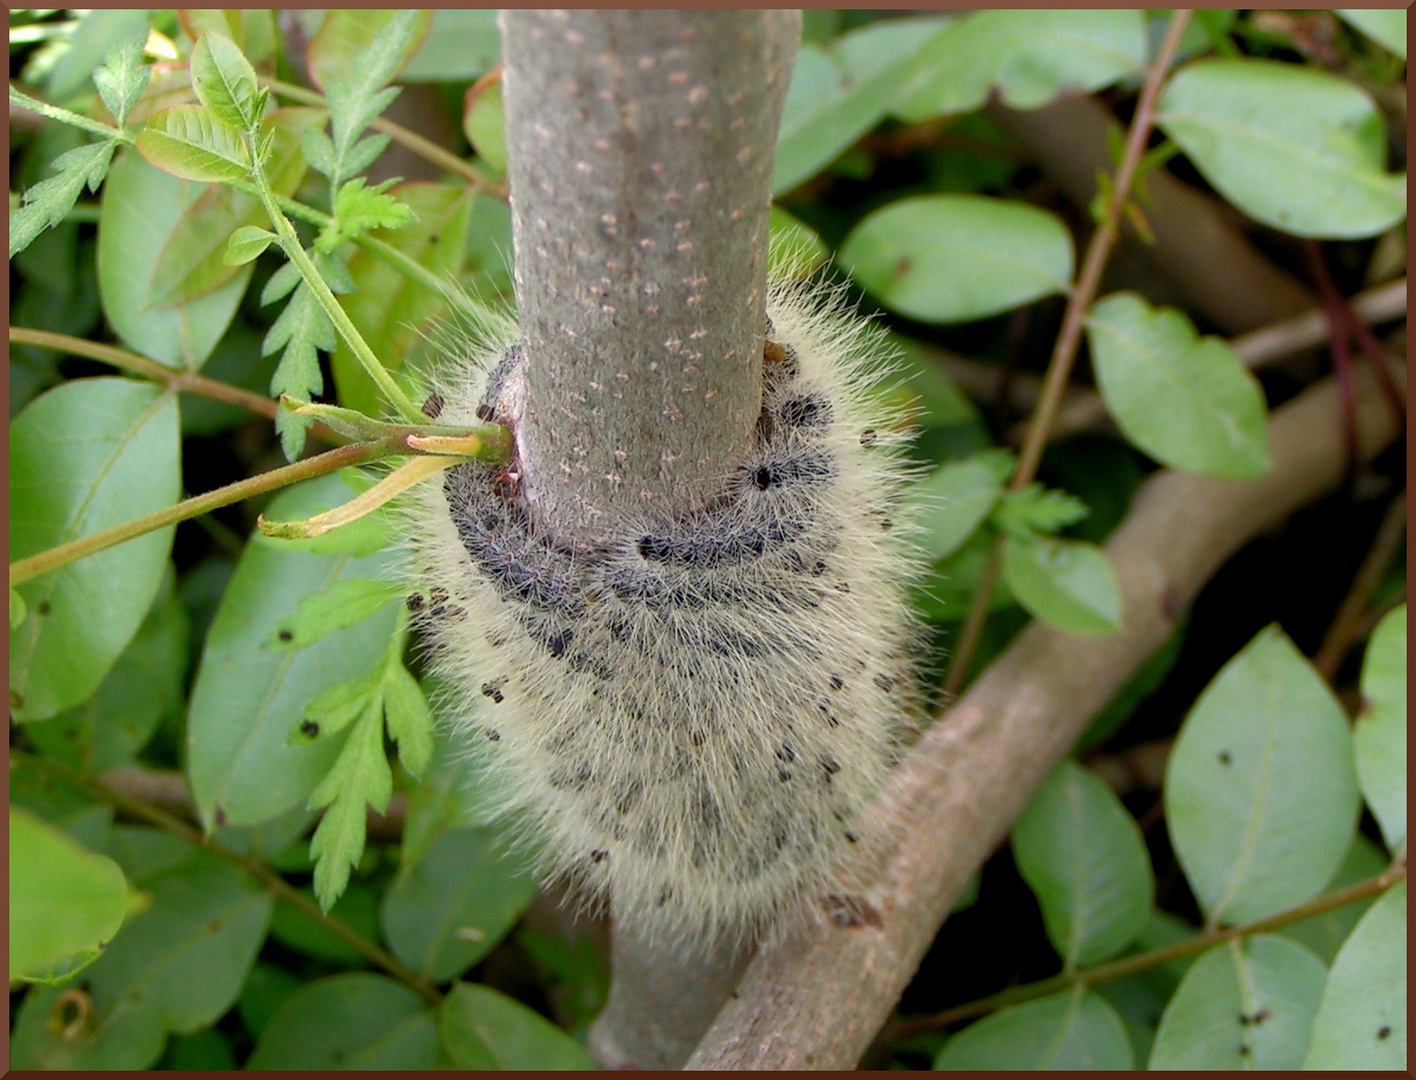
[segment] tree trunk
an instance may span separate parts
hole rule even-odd
[[[689,512],[713,495],[752,443],[761,400],[768,230],[774,146],[800,35],[800,14],[780,11],[507,11],[502,14],[507,151],[524,380],[515,418],[522,492],[545,528],[569,544],[592,544],[650,511]],[[641,939],[631,927],[617,927],[611,1000],[592,1033],[591,1048],[605,1067],[677,1067],[686,1060],[750,958],[750,947],[691,957]]]
[[[775,138],[799,36],[799,15],[786,12],[700,11],[507,11],[502,15],[507,144],[520,327],[527,363],[518,437],[525,495],[551,531],[591,540],[646,509],[687,510],[715,490],[748,446],[760,407],[768,217]]]

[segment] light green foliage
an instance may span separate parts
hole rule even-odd
[[[1037,108],[1062,93],[1097,89],[1142,71],[1147,58],[1143,15],[1137,11],[1035,11],[999,10],[970,13],[922,48],[895,112],[903,119],[914,122],[941,113],[960,113],[977,109],[995,89],[1004,103],[1014,108]]]
[[[1186,974],[1166,1008],[1149,1061],[1149,1069],[1296,1069],[1302,1063],[1326,976],[1322,963],[1303,946],[1279,936],[1261,935],[1215,947],[1198,959]]]
[[[418,49],[400,73],[400,81],[411,82],[476,79],[492,68],[500,56],[501,50],[496,11],[491,9],[438,9],[433,12],[431,27]]]
[[[107,948],[83,973],[92,1000],[91,1013],[68,1038],[48,1024],[60,989],[47,987],[28,994],[19,1012],[12,1038],[12,1065],[18,1068],[145,1069],[159,1059],[168,1032],[188,1033],[210,1025],[234,1003],[267,930],[272,901],[247,875],[180,841],[158,835],[156,844],[144,841],[115,853],[133,885],[152,898],[147,909],[129,918]]]
[[[1367,899],[1338,908],[1284,927],[1276,932],[1304,944],[1329,966],[1361,917],[1370,907],[1372,901]],[[1326,893],[1374,878],[1387,868],[1388,860],[1377,845],[1358,832],[1339,868],[1322,890]]]
[[[72,974],[93,961],[117,932],[132,902],[121,869],[110,859],[85,849],[68,835],[21,808],[11,808],[9,830],[10,866],[9,978],[13,984],[18,979],[50,979],[55,973]]]
[[[1386,173],[1386,142],[1381,117],[1371,99],[1348,80],[1311,68],[1251,58],[1201,60],[1175,75],[1159,102],[1158,124],[1226,198],[1261,223],[1301,236],[1331,238],[1373,237],[1405,218],[1405,176]]]
[[[1198,338],[1190,321],[1177,309],[1155,309],[1134,293],[1118,293],[1095,303],[1086,321],[1097,381],[1111,413],[1130,441],[1164,464],[1187,471],[1239,480],[1264,474],[1271,466],[1265,403],[1261,387],[1224,342],[1214,337]]]
[[[459,977],[491,951],[512,927],[536,893],[536,879],[514,856],[510,857],[493,829],[454,828],[442,831],[424,856],[385,893],[381,921],[384,933],[394,954],[412,969],[438,984]]]
[[[426,1069],[432,1066],[438,1045],[433,1015],[415,993],[384,976],[367,973],[352,973],[316,980],[286,999],[267,1021],[247,1067],[253,1069]]]
[[[411,207],[386,192],[395,183],[392,179],[368,188],[361,176],[344,182],[334,200],[334,224],[322,232],[316,243],[316,250],[331,254],[342,242],[356,237],[372,229],[395,229],[417,219]]]
[[[1064,1070],[1131,1069],[1135,1066],[1125,1027],[1113,1008],[1099,996],[1079,988],[1004,1010],[976,1023],[949,1040],[934,1062],[936,1070],[1060,1069]]]
[[[1188,880],[1211,923],[1242,923],[1272,914],[1311,898],[1329,880],[1350,846],[1359,806],[1351,737],[1343,710],[1314,670],[1277,626],[1262,631],[1225,666],[1199,699],[1183,725],[1168,764],[1164,795],[1169,832]]]
[[[1407,28],[1407,15],[1404,9],[1361,9],[1355,10],[1345,9],[1338,12],[1344,21],[1348,22],[1404,60],[1406,56]]]
[[[1403,881],[1378,900],[1358,923],[1334,961],[1314,1019],[1312,1041],[1302,1065],[1306,1069],[1356,1069],[1405,1070],[1407,1063],[1407,980],[1406,885]]]
[[[801,47],[783,111],[777,147],[773,180],[773,193],[786,192],[823,168],[883,118],[896,104],[913,57],[952,21],[953,16],[934,16],[874,24],[848,33],[824,45],[804,43]]]
[[[386,656],[396,613],[388,609],[363,623],[333,632],[304,650],[277,650],[267,646],[281,621],[291,616],[304,596],[317,594],[342,578],[369,578],[387,564],[382,555],[345,552],[314,554],[284,542],[257,538],[248,544],[224,593],[193,686],[188,726],[190,746],[187,768],[197,806],[207,822],[251,824],[277,816],[305,800],[329,770],[340,748],[337,739],[290,745],[289,735],[297,728],[310,701],[320,693],[376,666]],[[308,517],[349,499],[352,490],[336,475],[289,489],[273,502],[266,515],[276,520]]]
[[[395,583],[375,578],[350,578],[334,581],[323,591],[303,598],[288,619],[281,621],[276,631],[265,644],[270,649],[304,649],[335,630],[355,625],[403,594],[403,588]]]
[[[163,721],[179,716],[185,707],[184,683],[188,662],[190,628],[188,615],[175,594],[169,573],[143,623],[90,699],[28,729],[30,737],[41,752],[84,773],[97,774],[130,761]]]
[[[1120,629],[1122,600],[1115,574],[1107,557],[1098,547],[1083,542],[1047,537],[1022,540],[1009,536],[1004,542],[1003,573],[1014,595],[1032,614],[1061,629],[1078,634],[1110,634]]]
[[[505,119],[501,83],[498,79],[484,88],[474,96],[469,94],[462,120],[464,133],[477,155],[499,174],[504,174],[506,169]]]
[[[552,1069],[557,1070],[592,1069],[593,1065],[584,1050],[571,1038],[530,1009],[487,987],[458,982],[442,1004],[438,1022],[442,1044],[456,1067],[463,1069]]]
[[[201,35],[190,57],[190,68],[192,87],[201,103],[214,119],[243,133],[252,130],[261,120],[265,99],[257,83],[255,71],[241,50],[227,37],[215,31]]]
[[[945,464],[913,489],[910,496],[922,505],[920,524],[925,548],[929,556],[937,560],[953,554],[991,513],[1002,493],[1002,486],[995,472],[980,460],[967,460]]]
[[[184,180],[206,183],[245,179],[251,168],[250,156],[239,130],[200,106],[180,105],[162,111],[151,118],[138,138],[138,148],[149,162]]]
[[[31,403],[12,425],[10,435],[10,554],[18,560],[175,503],[179,485],[178,419],[176,397],[155,386],[117,377],[68,382]],[[103,551],[18,585],[28,615],[10,638],[10,682],[13,712],[20,721],[44,720],[89,698],[140,626],[160,583],[172,540],[171,527]]]
[[[52,162],[59,174],[37,184],[25,192],[22,205],[18,210],[12,207],[10,218],[10,258],[27,248],[43,230],[59,224],[71,210],[85,187],[95,192],[106,176],[116,146],[112,140],[78,147],[63,154]]]
[[[1154,890],[1150,861],[1138,828],[1115,794],[1091,773],[1066,760],[1037,793],[1015,825],[1011,843],[1019,871],[1039,900],[1048,934],[1068,970],[1110,958],[1130,943],[1142,930],[1150,913]]]
[[[1384,617],[1371,636],[1362,670],[1361,687],[1365,707],[1353,730],[1358,780],[1364,797],[1380,825],[1388,847],[1394,851],[1406,838],[1406,745],[1407,741],[1406,648],[1406,604],[1402,604]]]
[[[1066,291],[1073,271],[1073,248],[1070,234],[1057,217],[1027,204],[973,195],[934,195],[903,199],[871,214],[856,227],[840,248],[840,257],[858,283],[894,311],[928,322],[962,322],[998,313],[1047,295]]]

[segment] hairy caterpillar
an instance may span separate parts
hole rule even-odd
[[[544,854],[545,870],[585,900],[613,896],[616,914],[641,932],[689,946],[769,930],[825,891],[842,850],[858,840],[852,823],[897,759],[912,711],[914,625],[904,590],[917,562],[900,507],[902,420],[873,392],[891,360],[881,334],[846,311],[837,293],[779,284],[769,294],[762,408],[753,449],[700,512],[677,519],[647,516],[596,547],[566,543],[546,531],[517,490],[515,468],[462,464],[424,485],[409,527],[415,572],[425,594],[416,613],[467,740],[499,780],[501,802]],[[439,388],[442,421],[493,419],[515,426],[519,349],[507,324],[463,383]]]

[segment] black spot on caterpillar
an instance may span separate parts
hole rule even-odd
[[[426,497],[406,524],[424,606],[412,610],[445,683],[462,691],[445,702],[469,729],[481,729],[489,766],[500,780],[501,808],[546,860],[542,868],[588,902],[613,892],[617,917],[688,947],[785,926],[812,909],[844,862],[844,847],[862,840],[854,823],[898,757],[911,697],[916,630],[905,588],[919,567],[908,530],[879,527],[901,513],[900,422],[869,389],[890,365],[879,335],[830,300],[778,287],[771,295],[756,443],[696,512],[676,519],[647,513],[594,546],[564,541],[546,529],[519,488],[516,465],[459,464],[420,489]],[[440,387],[443,423],[492,418],[516,427],[520,349],[493,345],[474,378]]]

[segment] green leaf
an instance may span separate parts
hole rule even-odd
[[[269,1019],[245,1068],[250,1069],[359,1069],[416,1070],[432,1068],[437,1048],[437,1035],[433,1015],[415,993],[383,975],[352,973],[320,979],[308,984],[287,999]]]
[[[1149,1062],[1149,1069],[1297,1069],[1302,1062],[1327,973],[1319,960],[1303,946],[1279,936],[1259,935],[1243,941],[1233,940],[1202,955],[1186,974],[1163,1014]]]
[[[180,491],[178,406],[175,395],[151,384],[110,377],[69,381],[36,399],[15,419],[10,432],[10,555],[17,560],[172,505]],[[10,683],[13,714],[21,722],[45,719],[90,697],[139,628],[159,587],[174,533],[169,526],[63,566],[17,586],[30,614],[10,638]]]
[[[9,980],[39,977],[59,967],[71,972],[93,960],[116,934],[130,905],[128,888],[120,868],[110,859],[89,851],[65,834],[22,808],[11,807],[9,829],[10,865]]]
[[[353,77],[374,90],[391,81],[423,45],[433,21],[431,11],[409,11],[401,13],[389,10],[333,10],[326,15],[309,46],[308,63],[312,81],[322,89],[328,89],[333,79]]]
[[[1337,908],[1284,927],[1278,933],[1297,941],[1312,950],[1325,964],[1330,965],[1360,918],[1371,907],[1372,899],[1366,899]],[[1359,832],[1354,837],[1343,863],[1321,891],[1326,893],[1373,878],[1387,868],[1389,861],[1377,846]]]
[[[310,855],[316,860],[314,879],[315,893],[322,907],[327,911],[347,885],[350,872],[362,856],[366,835],[366,805],[381,813],[386,810],[392,793],[392,775],[383,746],[384,723],[381,697],[372,700],[352,728],[332,768],[310,795],[310,807],[328,807],[311,841]]]
[[[238,1000],[236,1008],[248,1031],[258,1040],[271,1018],[283,1003],[304,985],[302,981],[284,968],[258,959],[254,965]],[[278,915],[273,912],[272,931]]]
[[[446,295],[409,280],[380,259],[361,249],[349,259],[348,269],[356,287],[343,306],[377,357],[393,372],[428,355],[430,333],[448,310]],[[438,276],[450,280],[459,278],[465,258],[469,218],[477,199],[473,191],[450,185],[418,183],[398,185],[390,192],[412,208],[417,220],[380,238]],[[330,363],[341,404],[369,415],[380,415],[387,409],[378,390],[344,341],[338,342]]]
[[[784,106],[776,151],[773,182],[774,195],[791,189],[826,166],[885,116],[897,99],[913,57],[954,18],[948,15],[882,21],[857,29],[826,45],[804,44],[800,49]]]
[[[505,174],[506,167],[505,121],[501,83],[499,78],[474,96],[469,92],[465,100],[462,121],[464,133],[477,155],[485,161],[499,174]]]
[[[262,355],[269,355],[283,347],[279,364],[270,384],[271,394],[276,397],[286,395],[308,401],[323,390],[323,377],[319,365],[318,350],[334,350],[337,338],[332,322],[307,284],[301,281],[286,306],[268,332],[262,345]],[[296,461],[304,447],[306,427],[304,420],[287,409],[277,411],[276,425],[287,460]]]
[[[1303,1069],[1383,1070],[1405,1071],[1407,1064],[1407,889],[1404,881],[1391,888],[1365,914],[1334,961],[1320,1000]]]
[[[326,739],[347,727],[371,708],[381,707],[382,684],[384,677],[384,667],[379,665],[321,693],[308,704],[304,712],[305,723],[291,732],[289,743],[294,746],[316,738]],[[314,724],[319,730],[311,731],[308,724]]]
[[[1071,633],[1093,635],[1116,633],[1121,627],[1122,603],[1120,589],[1109,560],[1101,549],[1092,544],[1046,537],[1024,542],[1009,536],[1004,545],[1003,575],[1015,597],[1034,616]]]
[[[983,105],[993,91],[1004,104],[1016,109],[1036,109],[1061,94],[1093,91],[1125,78],[1143,76],[1148,52],[1143,13],[1132,10],[996,10],[970,13],[928,43],[915,60],[894,112],[911,123],[936,115],[971,112]]]
[[[966,616],[990,555],[995,534],[983,529],[977,531],[953,553],[939,563],[914,589],[915,602],[928,621],[940,623],[962,620]],[[990,614],[1019,604],[1004,578],[998,584],[989,603]]]
[[[105,178],[116,144],[112,140],[78,147],[59,156],[51,163],[59,174],[36,184],[25,192],[21,206],[10,210],[10,258],[28,247],[41,232],[60,223],[72,209],[85,186],[94,192]]]
[[[155,306],[154,279],[160,261],[172,248],[187,248],[199,238],[190,231],[189,221],[203,210],[209,189],[205,185],[184,181],[149,164],[140,155],[125,151],[117,157],[109,174],[100,213],[98,244],[98,272],[103,311],[125,345],[171,368],[198,370],[226,331],[249,279],[250,268],[238,269],[219,286],[189,300],[169,306]],[[218,259],[234,222],[213,241]]]
[[[920,504],[922,508],[917,519],[925,552],[931,560],[938,560],[954,553],[971,537],[993,509],[1002,493],[1002,485],[994,471],[981,461],[965,460],[944,465],[911,489],[909,496],[911,502]]]
[[[1099,996],[1080,987],[1007,1009],[974,1024],[952,1037],[934,1061],[935,1070],[1031,1070],[1035,1069],[1110,1070],[1134,1068],[1134,1060],[1123,1022],[1109,1004]]]
[[[402,83],[417,82],[474,81],[493,67],[502,53],[495,9],[439,9],[434,11],[431,29],[416,53],[399,74]]]
[[[151,116],[137,139],[137,148],[150,163],[182,179],[199,182],[221,182],[246,179],[250,169],[250,157],[239,130],[201,107],[193,105],[176,105]]]
[[[122,43],[110,53],[104,64],[93,71],[93,80],[102,100],[121,128],[126,125],[127,118],[146,88],[151,74],[151,69],[142,63],[142,46],[134,39]]]
[[[324,591],[302,598],[291,615],[279,623],[276,631],[267,642],[268,647],[276,649],[303,649],[320,640],[333,631],[354,625],[369,617],[395,599],[401,597],[405,590],[401,585],[376,578],[347,578],[332,582]]]
[[[1361,686],[1365,706],[1353,729],[1357,772],[1362,794],[1377,820],[1389,850],[1395,851],[1406,837],[1406,745],[1407,741],[1406,646],[1406,604],[1402,604],[1383,617],[1371,636],[1362,669]]]
[[[300,724],[306,705],[321,692],[378,666],[387,651],[396,615],[392,610],[330,635],[305,650],[276,652],[264,644],[304,597],[321,592],[334,580],[375,576],[387,565],[387,556],[355,557],[348,552],[324,555],[309,554],[273,540],[253,539],[246,547],[211,626],[193,689],[188,724],[188,768],[194,799],[205,822],[252,824],[277,816],[304,801],[329,770],[339,750],[338,743],[322,740],[312,745],[288,746],[287,735]],[[307,517],[348,500],[351,489],[340,476],[329,476],[285,490],[273,501],[266,514],[274,519]]]
[[[146,1069],[159,1059],[168,1032],[189,1033],[212,1024],[233,1005],[267,930],[273,899],[244,873],[172,837],[160,836],[166,855],[145,868],[124,865],[132,883],[152,897],[149,908],[128,919],[103,954],[84,972],[92,1010],[73,1037],[65,1037],[48,1024],[60,990],[49,987],[29,994],[21,1007],[12,1038],[12,1067],[28,1069]],[[154,833],[151,829],[135,829],[135,834]]]
[[[1336,871],[1350,845],[1359,808],[1351,737],[1342,708],[1317,673],[1276,625],[1260,632],[1211,682],[1186,718],[1168,763],[1164,792],[1166,818],[1176,853],[1202,909],[1212,923],[1244,923],[1293,907],[1315,895]]]
[[[47,74],[46,87],[51,100],[67,101],[86,88],[102,62],[128,41],[140,46],[148,39],[150,11],[144,9],[114,10],[88,10],[69,39],[67,48]]]
[[[1022,203],[973,195],[939,195],[905,198],[872,213],[859,223],[841,246],[840,257],[858,283],[893,311],[928,322],[957,322],[983,318],[1054,293],[1065,293],[1074,268],[1071,234],[1053,214]]]
[[[1065,760],[1031,801],[1013,829],[1011,845],[1019,872],[1037,897],[1050,940],[1069,971],[1110,958],[1131,943],[1147,922],[1155,890],[1149,857],[1138,827],[1112,790],[1079,765]]]
[[[357,177],[342,184],[334,203],[335,221],[322,232],[316,243],[316,249],[327,254],[332,252],[342,243],[375,228],[397,229],[417,218],[411,207],[386,193],[393,181],[386,181],[371,188],[366,186],[364,178]]]
[[[486,986],[460,982],[455,984],[443,1002],[438,1021],[440,1040],[456,1068],[470,1070],[508,1069],[587,1070],[595,1068],[584,1049],[567,1034],[527,1007]]]
[[[113,808],[95,802],[89,795],[43,772],[23,760],[11,765],[9,773],[10,805],[30,810],[47,822],[60,828],[85,847],[95,851],[108,851],[112,832]]]
[[[250,262],[259,256],[269,245],[277,240],[276,234],[257,226],[242,226],[230,235],[223,258],[223,264],[230,266],[238,266]]]
[[[239,47],[223,34],[208,32],[201,35],[192,52],[190,66],[192,86],[201,104],[218,120],[242,132],[250,131],[260,122],[265,98],[257,83],[255,71]]]
[[[384,684],[384,703],[388,733],[397,744],[400,761],[407,772],[416,779],[421,776],[427,767],[433,753],[433,715],[419,684],[403,665],[397,654],[391,656]]]
[[[292,905],[282,903],[274,912],[271,925],[271,937],[283,945],[307,955],[348,965],[363,965],[367,961],[360,952],[322,923]],[[372,944],[379,945],[379,898],[374,889],[360,881],[354,881],[327,913],[327,917],[342,924]],[[302,891],[313,900],[313,891],[305,887]]]
[[[1310,67],[1253,58],[1199,60],[1172,78],[1158,104],[1157,125],[1182,148],[1210,184],[1241,210],[1260,222],[1299,236],[1336,239],[1375,236],[1403,220],[1406,214],[1405,176],[1386,173],[1386,134],[1381,114],[1365,92],[1342,78]]]
[[[400,877],[384,896],[381,924],[390,948],[401,961],[433,983],[443,983],[461,976],[495,947],[515,923],[537,892],[537,879],[499,844],[495,830],[459,828],[444,830],[412,871]]]
[[[148,303],[158,306],[178,304],[206,294],[224,284],[239,272],[227,259],[230,234],[243,226],[266,228],[271,222],[257,199],[223,186],[208,189],[185,216],[181,231],[161,253],[153,270]],[[300,136],[326,120],[322,110],[301,108],[276,110],[262,125],[263,138],[271,140],[266,160],[267,177],[276,195],[293,194],[307,170],[298,146]]]
[[[409,793],[400,858],[399,877],[407,876],[429,850],[444,830],[462,827],[472,828],[491,825],[496,821],[493,796],[494,783],[488,775],[486,764],[452,735],[445,722],[434,727],[433,752],[429,768]]]
[[[992,523],[1008,535],[1022,541],[1029,541],[1038,534],[1052,534],[1085,518],[1090,513],[1085,503],[1065,491],[1045,489],[1040,483],[1032,482],[1020,489],[1005,491],[992,517]]]
[[[1407,53],[1407,15],[1404,9],[1388,9],[1384,10],[1368,9],[1355,10],[1343,9],[1336,13],[1343,19],[1405,61]]]
[[[1188,318],[1175,308],[1153,309],[1136,293],[1116,293],[1096,303],[1086,320],[1094,368],[1107,407],[1128,439],[1160,462],[1179,469],[1231,479],[1252,478],[1266,473],[1272,465],[1263,392],[1258,382],[1223,341],[1214,337],[1198,338]]]
[[[169,573],[154,603],[138,631],[93,696],[81,705],[29,728],[28,735],[42,753],[84,773],[97,774],[130,761],[164,720],[180,716],[185,704],[184,684],[187,671],[190,620],[172,585]]]
[[[26,606],[20,594],[12,587],[9,591],[9,627],[12,632],[24,622],[27,612]]]

